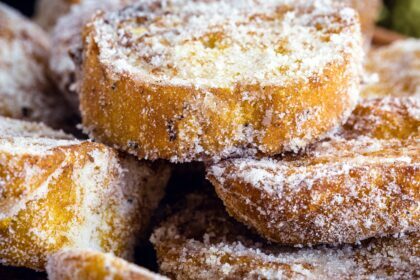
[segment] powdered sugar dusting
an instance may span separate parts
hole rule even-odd
[[[32,125],[28,124],[19,126],[22,130],[28,127],[32,130],[18,132],[18,126],[13,132],[17,137],[12,134],[0,137],[0,224],[2,228],[0,242],[0,263],[8,265],[21,266],[42,270],[48,255],[62,248],[88,248],[110,252],[128,259],[132,258],[137,233],[146,228],[152,213],[162,197],[169,175],[168,167],[139,162],[131,157],[120,156],[112,149],[100,144],[83,141],[35,137],[39,134],[43,137],[60,136],[59,132],[53,133],[41,125]],[[41,128],[38,134],[34,131],[37,127]]]
[[[346,57],[361,57],[360,50],[355,47],[357,39],[353,32],[358,28],[355,11],[349,8],[339,8],[326,1],[259,1],[255,0],[239,1],[179,1],[152,1],[147,5],[134,6],[106,16],[95,21],[96,40],[101,50],[100,60],[118,73],[129,73],[144,81],[159,83],[167,80],[171,84],[204,87],[234,87],[239,84],[286,85],[308,79],[321,74],[323,69],[329,64],[341,64]]]
[[[354,246],[304,248],[302,249],[284,247],[268,243],[253,234],[243,226],[229,218],[223,207],[214,197],[201,194],[195,194],[188,197],[188,201],[180,211],[170,216],[154,233],[151,240],[157,251],[161,271],[175,279],[191,278],[196,279],[331,279],[389,279],[414,278],[419,269],[419,253],[418,234],[373,240]]]

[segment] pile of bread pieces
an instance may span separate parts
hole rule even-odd
[[[47,272],[49,279],[316,279],[419,279],[420,272],[420,40],[405,39],[380,47],[371,44],[380,1],[332,0],[38,0],[36,15],[32,21],[0,2],[0,264]],[[190,182],[178,182],[179,194],[175,200],[164,193],[173,170],[180,170],[208,179],[202,186],[184,186]],[[150,240],[156,252],[158,271],[134,264],[134,254],[141,255],[138,245]]]

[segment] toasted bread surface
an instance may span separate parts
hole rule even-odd
[[[362,57],[360,32],[356,13],[352,9],[314,3],[310,1],[296,1],[292,4],[286,1],[218,1],[189,1],[182,6],[183,1],[167,1],[165,5],[145,4],[131,7],[115,13],[99,16],[88,25],[84,34],[84,56],[81,87],[81,109],[85,130],[96,139],[147,159],[167,159],[177,162],[212,159],[260,152],[270,155],[287,150],[297,150],[319,138],[346,119],[355,105],[358,97],[359,69]]]

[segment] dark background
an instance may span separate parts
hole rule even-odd
[[[34,6],[35,0],[1,0],[0,2],[3,2],[18,9],[23,13],[28,16],[32,16],[34,11]],[[55,0],[50,0],[53,1]]]

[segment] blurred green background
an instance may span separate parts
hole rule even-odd
[[[379,24],[385,27],[407,35],[416,37],[420,37],[420,0],[384,0],[384,8],[380,16]]]

